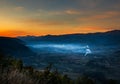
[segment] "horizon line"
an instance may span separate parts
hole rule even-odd
[[[113,31],[120,31],[120,29],[115,29],[106,31],[101,32],[103,31],[99,32],[100,31],[96,32],[90,32],[86,33],[88,32],[84,33],[70,33],[66,34],[68,33],[64,34],[51,34],[39,35],[33,35],[27,34],[29,35],[24,35],[12,36],[1,36],[0,34],[0,37],[8,37],[12,38],[23,37],[27,37],[25,36],[33,37],[31,36],[35,37],[39,37],[50,36],[61,36],[68,35],[81,34],[85,35],[86,34],[90,34],[101,33],[105,33]]]

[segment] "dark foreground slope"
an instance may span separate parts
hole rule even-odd
[[[73,80],[68,77],[67,75],[63,75],[59,74],[60,73],[56,70],[53,70],[51,71],[52,64],[47,67],[42,71],[35,70],[35,69],[29,66],[30,67],[26,66],[23,66],[23,64],[21,60],[17,60],[13,58],[7,57],[2,54],[0,54],[0,84],[119,84],[119,81],[111,79],[107,80],[105,79],[100,82],[94,79],[87,76],[85,76],[85,75]]]
[[[0,52],[6,54],[6,55],[19,56],[19,57],[22,56],[31,56],[35,54],[27,47],[26,47],[24,42],[19,39],[15,38],[4,37],[0,37]]]

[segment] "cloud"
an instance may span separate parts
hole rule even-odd
[[[89,15],[84,17],[81,17],[76,20],[81,21],[88,21],[99,20],[106,19],[106,20],[110,18],[113,19],[111,18],[119,17],[120,16],[120,12],[116,11],[106,11],[101,13]]]
[[[104,0],[78,0],[76,1],[80,4],[78,5],[82,5],[83,7],[90,8],[94,8],[102,2]]]
[[[50,20],[44,20],[37,18],[27,18],[29,19],[22,20],[20,21],[26,24],[35,25],[41,25],[50,26],[63,25],[68,24],[68,23],[64,21],[60,21]]]
[[[81,12],[76,10],[66,10],[65,12],[66,14],[75,15],[81,14]]]
[[[60,10],[51,11],[39,9],[37,12],[37,15],[52,15],[50,16],[55,15],[78,15],[82,13],[83,12],[81,12],[78,10],[72,9]]]
[[[35,18],[31,18],[22,20],[20,20],[26,23],[34,23],[32,24],[37,23],[42,24],[44,22],[42,20]]]
[[[120,11],[109,11],[105,12],[105,14],[111,16],[111,17],[116,16],[120,16]]]
[[[24,9],[24,7],[20,6],[16,7],[15,6],[14,10],[19,11],[25,10]]]

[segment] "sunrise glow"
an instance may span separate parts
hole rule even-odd
[[[120,20],[120,1],[118,0],[89,0],[89,2],[86,0],[52,0],[54,1],[46,0],[1,0],[0,3],[0,36],[7,36],[12,37],[29,35],[33,35],[38,36],[50,34],[55,35],[65,34],[78,33],[84,33],[99,32],[103,32],[111,30],[119,30],[120,28],[120,24],[119,26]]]

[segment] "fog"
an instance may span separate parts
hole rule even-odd
[[[97,46],[89,45],[78,44],[72,43],[73,44],[67,43],[68,44],[58,43],[35,43],[33,44],[26,45],[35,52],[38,54],[35,56],[31,56],[24,58],[25,65],[30,65],[36,68],[37,69],[41,70],[47,66],[48,66],[49,63],[53,64],[53,69],[58,69],[59,72],[65,74],[63,73],[70,75],[76,74],[75,78],[76,77],[80,75],[77,74],[80,73],[82,74],[84,72],[86,73],[92,70],[100,69],[101,71],[104,70],[106,71],[106,67],[108,68],[110,64],[113,64],[117,62],[115,61],[112,62],[115,53],[114,52],[118,51],[120,48],[120,46],[108,46],[102,45],[104,46],[96,45]],[[120,60],[115,58],[114,60]],[[90,50],[90,51],[88,50],[89,48]],[[91,52],[91,53],[88,52],[92,51]],[[116,67],[117,69],[117,66]]]
[[[102,54],[100,55],[105,54],[109,54],[115,50],[119,49],[117,45],[117,47],[115,46],[96,46],[90,45],[76,44],[72,43],[74,44],[64,44],[50,43],[42,43],[38,44],[34,43],[36,44],[32,44],[26,45],[34,51],[34,52],[39,53],[50,53],[55,54],[53,53],[58,54],[67,54],[65,55],[70,54],[74,54],[72,55],[77,54],[83,54],[83,57],[87,51],[88,52],[88,49],[91,50],[89,51],[91,52],[87,54]],[[87,45],[88,47],[88,48],[87,50]]]
[[[86,46],[85,45],[75,44],[34,44],[30,45],[27,45],[31,48],[36,50],[34,51],[38,50],[36,51],[41,51],[42,50],[47,52],[56,53],[85,53],[86,51]]]

